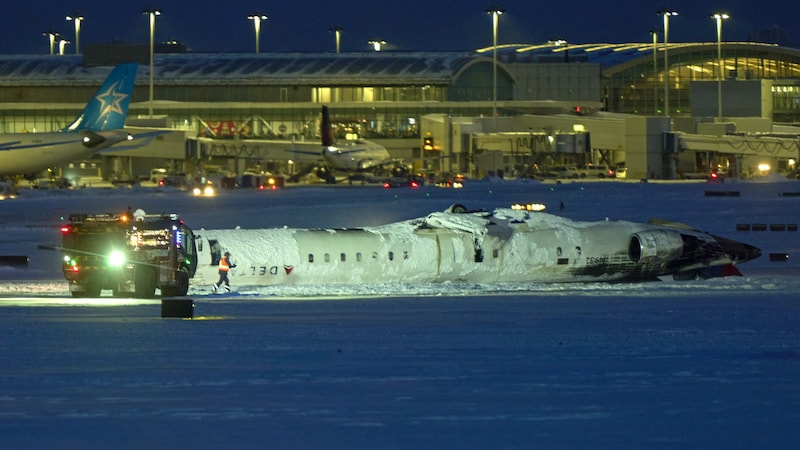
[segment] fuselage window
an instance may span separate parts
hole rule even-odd
[[[499,249],[493,249],[493,250],[492,254],[493,258],[497,258],[499,255]]]
[[[361,262],[362,260],[362,254],[359,252],[357,252],[356,255],[356,260],[357,262]]]
[[[390,261],[393,261],[394,257],[394,253],[391,251],[389,252],[388,253],[388,257]]]
[[[562,256],[562,249],[561,247],[557,247],[556,252],[558,257]]]
[[[312,254],[308,254],[308,261],[309,263],[313,263],[314,261],[314,255]]]
[[[329,263],[331,258],[329,253],[325,253],[324,256],[324,262]]]
[[[340,261],[345,262],[346,260],[346,255],[345,253],[341,253],[340,256]]]

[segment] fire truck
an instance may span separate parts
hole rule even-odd
[[[98,297],[102,290],[111,290],[114,297],[154,298],[156,289],[160,289],[162,297],[182,296],[187,294],[190,279],[194,276],[197,266],[197,252],[193,231],[175,214],[148,215],[139,209],[134,213],[129,212],[122,214],[71,214],[68,222],[61,226],[62,241],[63,271],[73,297]]]

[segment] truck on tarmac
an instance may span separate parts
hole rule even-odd
[[[175,214],[148,215],[139,209],[134,214],[130,210],[125,214],[71,214],[68,222],[61,226],[62,241],[61,250],[63,259],[62,268],[73,297],[98,297],[102,290],[112,290],[113,297],[154,298],[156,289],[160,289],[162,297],[183,296],[188,292],[190,278],[194,276],[197,266],[197,251],[193,231]]]

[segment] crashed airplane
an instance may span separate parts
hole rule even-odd
[[[461,205],[453,205],[445,211],[432,213],[425,217],[373,227],[337,229],[258,229],[202,230],[197,233],[198,268],[193,284],[210,284],[217,280],[217,266],[222,253],[231,252],[236,267],[231,271],[237,285],[403,283],[424,283],[454,281],[482,283],[505,282],[569,282],[634,281],[705,278],[740,274],[734,265],[760,256],[760,250],[747,244],[701,232],[684,225],[668,223],[638,223],[623,221],[580,222],[542,212],[505,208],[488,211],[468,211]]]

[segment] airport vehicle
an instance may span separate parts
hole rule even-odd
[[[123,129],[125,122],[138,66],[137,64],[122,64],[115,67],[81,113],[66,127],[56,132],[40,133],[35,132],[7,134],[0,135],[0,176],[9,176],[24,175],[31,179],[38,173],[48,168],[84,158],[123,141],[132,140],[133,136]]]
[[[63,271],[73,297],[98,297],[103,289],[111,289],[114,297],[131,296],[138,298],[154,298],[156,288],[160,288],[162,297],[180,296],[187,294],[190,278],[195,274],[197,259],[194,234],[176,214],[147,215],[141,209],[133,213],[117,214],[72,214],[66,224],[61,227],[62,241]]]
[[[553,175],[555,178],[576,179],[580,177],[581,173],[576,166],[560,166],[553,169]]]
[[[606,165],[595,165],[591,164],[579,169],[581,177],[600,178],[615,178],[616,174],[614,169]]]
[[[638,223],[623,221],[580,222],[542,212],[500,207],[492,211],[469,211],[461,205],[454,205],[444,211],[431,213],[425,217],[374,227],[342,229],[258,229],[204,230],[198,237],[198,268],[195,280],[210,285],[215,279],[220,252],[230,251],[238,264],[232,273],[241,285],[466,282],[563,282],[640,281],[670,278],[704,278],[739,274],[736,264],[758,257],[761,250],[750,245],[701,232],[684,225],[669,223]]]

